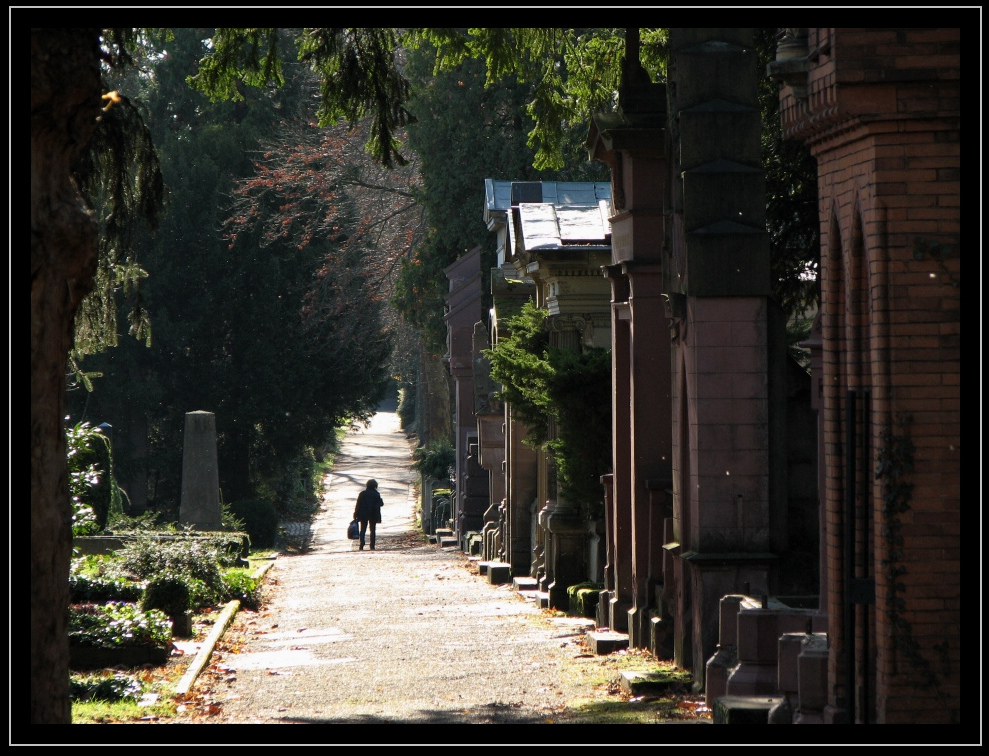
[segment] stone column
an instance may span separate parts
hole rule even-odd
[[[612,231],[612,258],[608,273],[612,283],[612,344],[614,400],[613,422],[614,464],[614,546],[620,560],[616,567],[617,596],[613,600],[612,629],[629,632],[629,645],[644,648],[650,646],[650,567],[652,549],[663,547],[651,538],[648,482],[670,478],[669,423],[670,350],[664,304],[664,261],[666,178],[666,86],[651,82],[635,55],[627,57],[619,93],[619,111],[594,117],[587,142],[590,157],[610,166],[614,215],[609,219]]]
[[[676,437],[677,460],[690,462],[678,468],[680,566],[686,581],[677,616],[679,628],[692,636],[676,639],[677,663],[693,669],[696,681],[704,676],[704,662],[717,648],[720,597],[737,592],[743,580],[761,592],[768,592],[774,555],[770,550],[777,521],[770,496],[786,489],[770,479],[770,420],[777,415],[770,407],[769,301],[770,285],[769,244],[765,216],[765,182],[761,164],[756,54],[750,29],[671,29],[670,40],[669,124],[671,145],[671,290],[686,297],[679,306],[677,355],[681,428]]]
[[[525,427],[514,419],[510,406],[506,406],[505,420],[506,468],[507,487],[506,498],[508,542],[506,546],[513,576],[536,575],[532,572],[536,542],[532,536],[533,527],[532,507],[537,495],[537,459],[535,450],[523,444],[526,433]]]
[[[180,522],[197,530],[222,530],[215,417],[214,413],[203,411],[194,411],[185,414],[183,462],[180,509]]]
[[[672,409],[669,335],[670,331],[665,303],[662,265],[648,263],[624,263],[630,284],[629,303],[632,324],[629,350],[631,355],[630,385],[631,389],[632,523],[632,551],[633,605],[629,612],[629,645],[643,649],[650,646],[650,612],[653,601],[650,577],[657,578],[653,555],[662,553],[662,531],[652,528],[650,484],[664,491],[672,480]]]
[[[631,455],[630,322],[630,314],[627,302],[627,278],[618,270],[609,270],[612,287],[612,350],[613,376],[612,380],[613,460],[612,494],[610,504],[612,550],[614,554],[612,591],[610,598],[608,626],[617,632],[628,632],[628,612],[633,602],[632,560]]]

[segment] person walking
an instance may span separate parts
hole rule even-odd
[[[376,524],[381,523],[381,508],[384,502],[377,490],[377,482],[372,479],[367,482],[366,487],[358,496],[353,517],[360,522],[359,550],[363,550],[365,545],[365,534],[370,524],[370,550],[375,550],[375,534]]]

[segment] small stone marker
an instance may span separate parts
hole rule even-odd
[[[180,515],[180,522],[199,530],[221,530],[221,508],[219,492],[218,465],[215,417],[214,413],[203,411],[186,412],[185,420]]]

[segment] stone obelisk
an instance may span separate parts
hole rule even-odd
[[[197,530],[222,530],[219,488],[216,429],[214,412],[194,411],[185,414],[183,462],[180,510],[180,522]]]

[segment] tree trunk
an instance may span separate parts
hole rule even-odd
[[[73,336],[74,316],[80,301],[91,288],[97,260],[97,226],[70,173],[74,162],[88,144],[100,110],[99,29],[33,29],[31,35],[31,553],[30,557],[31,591],[30,647],[31,655],[31,724],[70,723],[67,621],[69,596],[68,576],[71,553],[71,517],[63,419],[65,408],[65,371]]]

